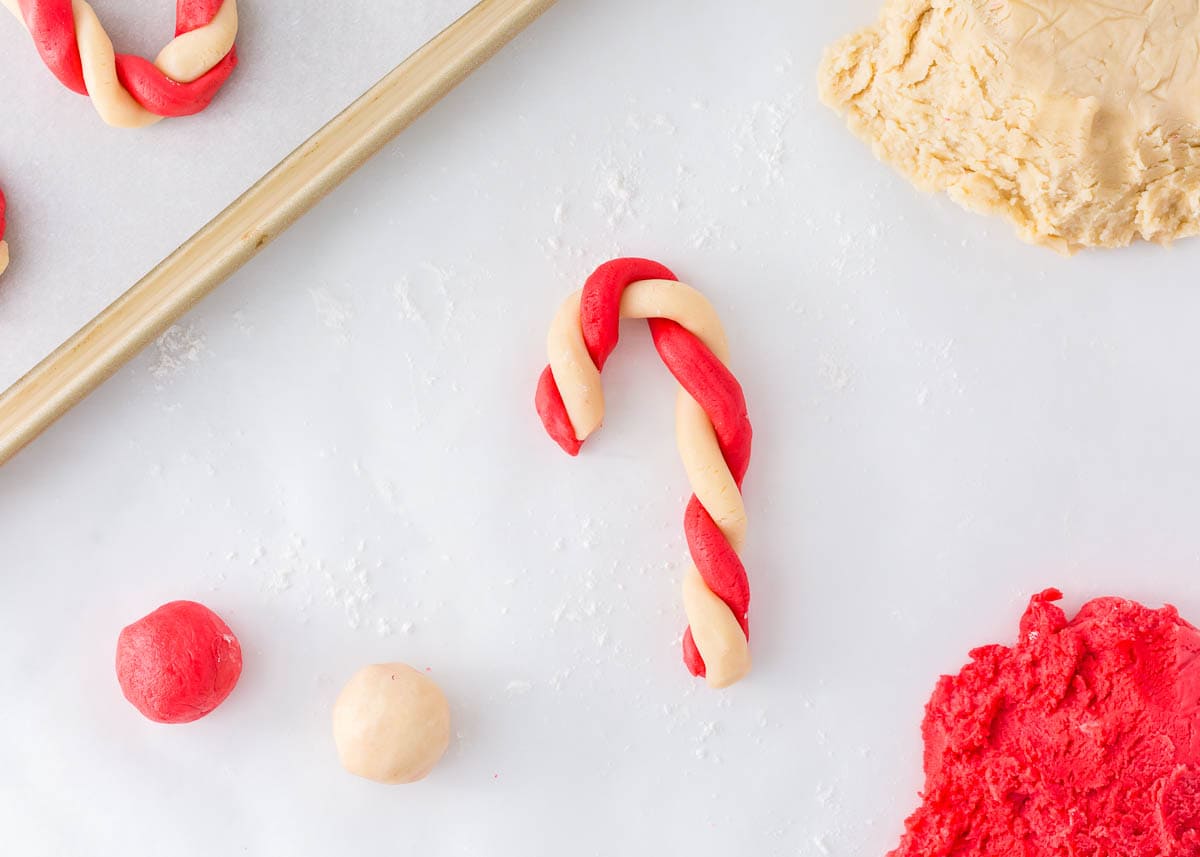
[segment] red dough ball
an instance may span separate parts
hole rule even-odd
[[[148,719],[162,723],[187,723],[206,716],[225,700],[236,685],[242,670],[242,652],[237,638],[223,620],[207,607],[192,601],[176,601],[164,605],[125,628],[119,636],[116,655],[117,676],[125,697]]]

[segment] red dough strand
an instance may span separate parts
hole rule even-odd
[[[116,64],[118,79],[140,105],[150,112],[160,116],[176,117],[196,114],[207,107],[233,70],[237,62],[235,47],[210,70],[192,83],[176,82],[162,73],[149,61],[136,55],[117,55]]]
[[[77,45],[71,0],[19,0],[19,6],[36,48],[44,63],[64,86],[79,94],[86,95],[87,91],[83,76],[81,60]]]
[[[117,54],[115,60],[119,82],[144,109],[158,116],[175,117],[194,114],[206,107],[232,72],[237,62],[236,49],[231,49],[228,54],[202,76],[189,83],[177,82],[161,72],[149,60],[133,55]],[[66,87],[80,94],[87,94],[75,32],[75,23],[70,0],[18,0],[21,11],[42,61]],[[208,24],[221,8],[222,0],[178,0],[176,10],[176,36],[192,31]]]
[[[699,403],[713,425],[724,459],[740,489],[751,456],[752,432],[742,388],[734,376],[702,341],[673,320],[657,318],[647,320],[657,352],[682,387]],[[580,322],[585,344],[596,368],[601,370],[618,344],[621,296],[629,285],[644,280],[678,280],[669,269],[653,261],[626,257],[605,263],[588,279],[582,292]],[[749,582],[743,563],[695,494],[686,508],[684,526],[692,559],[708,588],[730,608],[748,638]],[[549,366],[540,377],[535,403],[547,432],[568,454],[577,455],[583,443],[578,439]],[[707,669],[688,627],[683,640],[684,661],[693,675],[704,676]]]

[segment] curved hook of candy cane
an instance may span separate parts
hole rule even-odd
[[[182,18],[195,4],[180,3],[179,32],[151,64],[139,57],[116,54],[112,43],[91,6],[84,0],[69,0],[69,17],[65,8],[66,0],[51,4],[41,0],[0,0],[31,32],[46,63],[67,87],[89,95],[101,119],[111,126],[126,128],[145,127],[165,117],[191,114],[205,107],[236,64],[234,45],[238,24],[236,0],[224,0],[207,23],[194,27]]]
[[[585,342],[580,322],[582,290],[570,296],[563,304],[553,320],[547,339],[550,366],[577,440],[582,443],[600,426],[605,406],[600,374]],[[688,330],[712,350],[726,364],[728,360],[728,348],[720,321],[711,305],[699,292],[675,280],[643,280],[630,285],[621,294],[620,319],[670,318]]]
[[[621,318],[648,318],[658,350],[683,386],[677,403],[677,441],[695,495],[687,519],[689,546],[698,562],[705,565],[709,580],[694,566],[686,573],[683,586],[684,604],[690,627],[685,639],[685,658],[694,674],[704,675],[711,686],[725,687],[745,677],[750,667],[746,614],[750,596],[739,554],[745,537],[746,517],[739,487],[749,458],[750,432],[739,384],[727,370],[728,346],[720,321],[709,302],[693,289],[674,280],[662,279],[615,284],[620,291],[619,315],[597,322],[604,310],[583,306],[585,291],[569,296],[552,323],[548,339],[550,364],[539,388],[539,408],[552,436],[572,455],[602,421],[605,406],[599,372],[615,341],[615,330],[607,331],[609,343],[589,350],[583,327],[586,319],[595,324],[615,323]],[[721,439],[705,407],[728,412],[726,437]]]

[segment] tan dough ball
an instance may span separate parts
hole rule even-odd
[[[450,716],[448,703],[440,688],[425,675],[404,664],[393,663],[368,666],[356,673],[344,687],[333,709],[333,735],[342,764],[350,773],[384,784],[400,784],[416,782],[427,776],[444,754],[450,740]]]

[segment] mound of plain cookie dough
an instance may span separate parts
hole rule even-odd
[[[1008,217],[1024,239],[1070,253],[1084,247],[1122,247],[1137,239],[1165,242],[1200,232],[1200,9],[1192,0],[888,0],[877,24],[830,47],[820,70],[822,100],[845,116],[851,129],[920,188],[946,192],[967,209]]]

